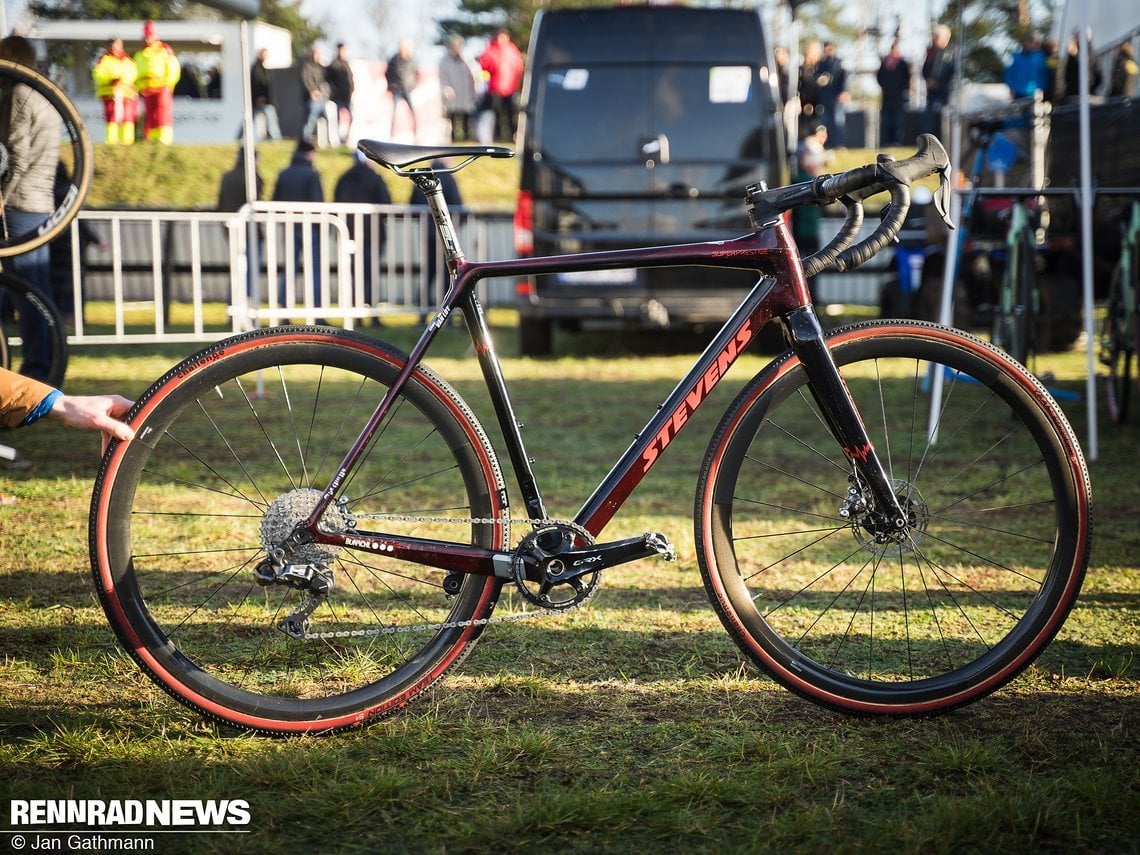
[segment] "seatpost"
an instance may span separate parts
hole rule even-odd
[[[456,275],[458,266],[463,260],[463,254],[459,242],[447,205],[439,178],[430,169],[411,173],[411,178],[423,192],[436,227],[443,243],[446,264],[452,277]]]

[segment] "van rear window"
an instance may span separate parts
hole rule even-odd
[[[767,97],[755,65],[710,65],[701,63],[630,66],[623,64],[595,64],[566,67],[547,67],[539,80],[535,112],[536,138],[543,140],[543,155],[563,162],[602,161],[633,162],[645,159],[644,144],[663,133],[667,138],[670,158],[675,162],[723,161],[732,158],[759,159],[767,155],[762,125],[769,110],[761,100]]]
[[[551,13],[545,22],[541,36],[544,59],[560,64],[585,64],[599,60],[604,61],[619,57],[629,62],[714,60],[726,64],[752,64],[761,62],[765,49],[757,15],[746,10],[676,8],[640,6],[627,8],[567,10]]]

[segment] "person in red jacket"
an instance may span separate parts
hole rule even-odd
[[[145,47],[134,55],[134,59],[137,69],[137,87],[145,107],[144,138],[168,144],[173,142],[173,89],[180,78],[181,70],[180,64],[171,47],[159,39],[153,21],[147,21],[144,26]]]
[[[521,87],[524,65],[522,54],[512,41],[506,29],[500,31],[478,60],[487,84],[487,106],[496,116],[496,138],[505,142],[513,139],[516,126],[516,112],[515,97]]]
[[[103,101],[106,124],[106,144],[111,145],[131,145],[135,140],[135,129],[138,99],[136,88],[137,69],[134,60],[124,49],[122,38],[112,38],[107,50],[96,64],[92,72],[96,96]]]

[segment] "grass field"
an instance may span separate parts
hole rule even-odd
[[[86,206],[92,208],[214,209],[221,176],[233,166],[237,144],[175,145],[171,146],[141,145],[125,147],[97,145],[95,149],[95,173]],[[520,170],[518,157],[510,159],[481,158],[455,176],[465,204],[476,208],[514,210]],[[265,198],[271,197],[278,172],[288,164],[295,146],[292,141],[260,142],[257,148],[258,171],[265,183]],[[336,180],[351,166],[351,151],[345,148],[319,150],[314,165],[321,177],[326,200],[332,201]],[[838,152],[831,169],[836,172],[874,160],[875,152],[854,149]],[[395,203],[407,203],[413,183],[379,168]],[[890,149],[899,159],[913,154],[913,149]]]
[[[117,646],[92,591],[86,548],[87,511],[97,460],[97,439],[45,425],[1,437],[19,448],[28,468],[0,468],[0,490],[20,500],[0,510],[0,803],[13,799],[243,798],[250,803],[249,835],[164,834],[154,851],[534,852],[555,849],[578,852],[1136,852],[1140,838],[1137,738],[1140,623],[1140,462],[1135,455],[1140,428],[1101,426],[1100,459],[1091,465],[1095,523],[1092,561],[1082,596],[1058,638],[1025,674],[990,698],[939,718],[899,720],[852,718],[822,710],[790,694],[745,664],[708,605],[696,566],[692,530],[693,486],[708,437],[730,397],[768,358],[747,354],[605,533],[617,537],[654,529],[666,532],[678,546],[679,562],[644,561],[607,571],[600,592],[588,606],[563,617],[489,627],[469,661],[408,709],[361,732],[321,739],[273,740],[208,725],[155,688]],[[587,333],[558,339],[555,359],[523,360],[513,350],[512,316],[495,313],[502,356],[554,516],[570,516],[698,352],[699,338]],[[68,372],[69,391],[137,394],[186,353],[186,347],[78,348]],[[478,371],[458,333],[447,330],[432,364],[484,415]],[[1083,392],[1084,354],[1075,352],[1039,359],[1058,387]],[[389,325],[384,335],[403,348],[413,340],[411,328]],[[1083,402],[1065,406],[1079,436],[1086,437]]]

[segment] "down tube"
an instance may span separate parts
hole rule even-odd
[[[677,385],[610,472],[579,511],[574,520],[593,535],[599,534],[686,424],[688,419],[700,406],[759,331],[783,306],[770,299],[778,283],[773,277],[761,278],[735,313],[731,316],[685,376]]]

